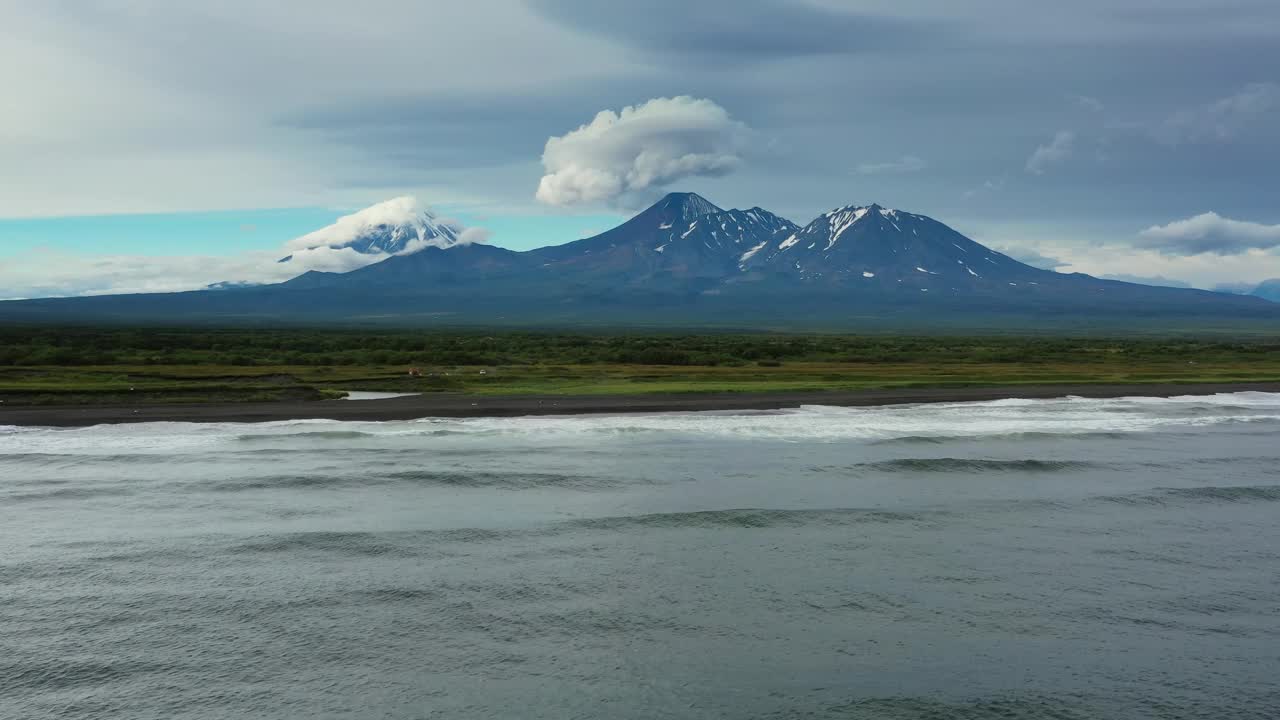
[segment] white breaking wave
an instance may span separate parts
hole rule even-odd
[[[70,454],[207,452],[244,449],[246,435],[269,445],[340,442],[325,433],[354,434],[339,441],[376,447],[383,442],[398,447],[407,439],[417,447],[431,447],[431,443],[474,440],[489,445],[556,442],[606,443],[653,435],[793,442],[877,441],[908,437],[954,437],[975,439],[1019,433],[1084,434],[1191,430],[1230,423],[1280,420],[1280,393],[1241,392],[1215,395],[1166,398],[1131,397],[1112,399],[1067,398],[1047,400],[1011,399],[983,402],[923,404],[876,407],[807,406],[792,410],[497,418],[427,418],[411,421],[363,422],[304,420],[263,423],[154,423],[106,425],[75,429],[43,429],[0,427],[0,454],[39,453]]]

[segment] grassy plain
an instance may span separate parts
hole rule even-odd
[[[1280,381],[1280,341],[1252,338],[1234,340],[1007,337],[909,337],[826,335],[673,335],[281,330],[26,329],[0,329],[0,401],[7,405],[124,404],[306,400],[339,397],[343,391],[457,392],[484,395],[558,395],[849,390],[878,388],[1137,383],[1251,382]],[[420,368],[423,377],[409,377],[409,367]]]

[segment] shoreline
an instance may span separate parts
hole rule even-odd
[[[135,406],[33,406],[0,409],[0,426],[57,427],[84,427],[101,424],[152,422],[229,422],[246,423],[314,419],[345,421],[391,421],[438,417],[492,417],[793,409],[805,405],[849,407],[988,401],[1006,399],[1049,399],[1073,396],[1092,398],[1189,396],[1252,391],[1280,393],[1280,382],[1250,382],[1242,383],[1047,385],[883,389],[852,391],[701,393],[634,395],[529,395],[489,396],[437,393],[377,400],[286,401],[263,403],[217,403]]]

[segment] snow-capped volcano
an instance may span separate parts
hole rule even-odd
[[[371,207],[290,243],[295,259],[283,272],[311,270],[279,285],[221,284],[199,292],[26,301],[0,304],[0,317],[47,318],[178,318],[350,319],[376,316],[412,322],[441,319],[480,325],[514,322],[685,327],[705,323],[727,327],[851,327],[872,321],[980,329],[1051,322],[1072,329],[1091,319],[1130,320],[1139,328],[1151,318],[1214,318],[1280,323],[1278,306],[1260,298],[1129,283],[1035,268],[991,249],[926,216],[873,205],[843,207],[823,214],[802,228],[763,209],[723,210],[693,193],[673,193],[616,228],[566,244],[519,251],[475,242],[407,197]]]
[[[342,249],[348,248],[362,255],[399,255],[412,253],[427,247],[447,248],[460,243],[463,231],[458,225],[440,219],[413,197],[405,196],[382,202],[341,218],[331,225],[290,241],[286,246],[295,252],[318,248]],[[291,254],[279,262],[289,262],[295,257]]]
[[[723,210],[695,193],[671,193],[652,206],[618,227],[593,237],[562,245],[531,251],[538,265],[562,274],[583,273],[596,278],[607,278],[616,285],[666,284],[694,279],[720,279],[737,272],[738,258],[745,252],[799,228],[793,223],[757,207],[749,210]]]
[[[903,283],[912,287],[944,286],[948,288],[981,284],[1037,281],[1047,272],[1031,267],[973,241],[944,224],[925,216],[874,205],[848,206],[825,213],[806,226],[755,251],[743,254],[743,268],[766,268],[805,280],[864,284]]]

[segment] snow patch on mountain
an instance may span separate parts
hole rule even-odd
[[[826,249],[832,248],[843,234],[867,214],[869,208],[846,208],[828,214],[830,224],[832,231]]]
[[[409,254],[430,246],[447,248],[458,244],[483,240],[484,232],[466,232],[459,224],[439,218],[415,198],[403,195],[342,217],[330,225],[290,241],[286,247],[295,252],[280,262],[288,262],[298,253],[321,248],[335,249],[350,249],[362,255],[383,256]]]

